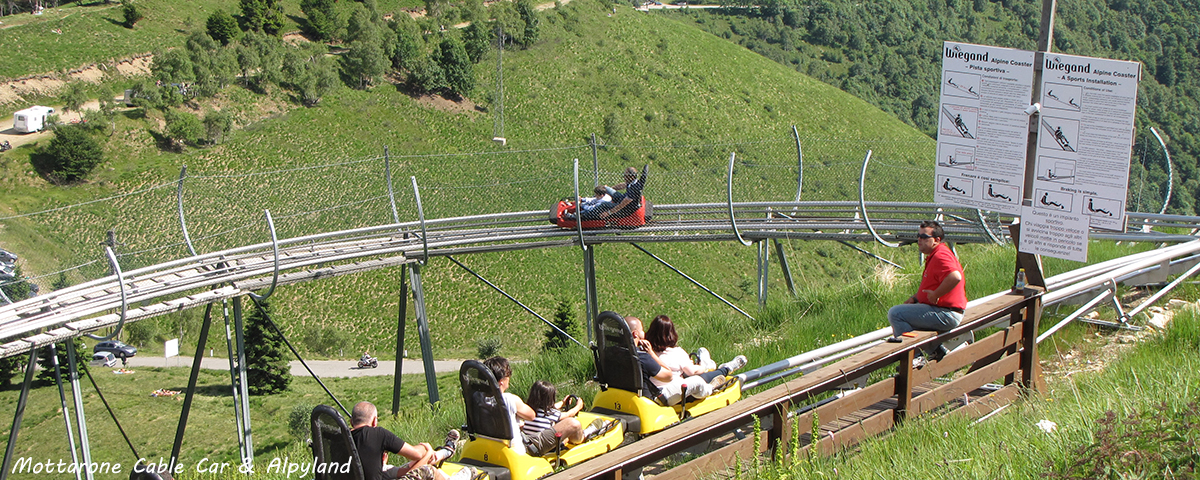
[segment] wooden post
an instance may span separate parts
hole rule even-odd
[[[897,398],[897,405],[894,411],[893,419],[895,424],[899,424],[906,418],[908,410],[912,402],[913,361],[915,357],[915,349],[909,348],[901,358],[895,384],[895,391]]]
[[[775,461],[780,461],[786,458],[789,452],[784,451],[788,440],[792,437],[792,428],[788,418],[791,407],[791,401],[784,401],[775,406],[774,420],[768,434],[767,448],[772,450]]]
[[[1025,324],[1023,328],[1022,349],[1020,361],[1020,367],[1022,374],[1022,383],[1024,387],[1036,392],[1045,392],[1046,388],[1041,373],[1037,352],[1037,344],[1038,326],[1041,314],[1042,304],[1041,296],[1026,300],[1025,317]]]

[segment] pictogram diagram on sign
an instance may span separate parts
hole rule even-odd
[[[953,71],[946,71],[944,74],[944,79],[942,87],[943,94],[949,96],[978,100],[980,97],[979,91],[980,87],[980,75]]]
[[[1082,87],[1077,85],[1060,84],[1048,82],[1045,85],[1045,92],[1043,93],[1042,104],[1045,108],[1077,112],[1081,111],[1080,103],[1082,95]]]
[[[1038,189],[1037,188],[1034,200],[1034,206],[1038,208],[1045,209],[1058,210],[1066,212],[1072,211],[1073,194],[1066,192]]]
[[[940,125],[940,133],[947,136],[974,139],[977,126],[979,109],[975,107],[970,107],[954,105],[944,105],[941,110],[942,115]]]
[[[973,180],[948,176],[938,175],[938,188],[941,193],[967,197],[971,197],[973,189]]]
[[[1075,178],[1076,162],[1072,160],[1041,156],[1038,161],[1037,174],[1037,180],[1066,184],[1075,184]]]
[[[1057,148],[1067,152],[1078,152],[1078,147],[1075,142],[1078,138],[1079,126],[1079,120],[1067,119],[1043,116],[1040,121],[1042,131],[1039,137],[1041,140],[1040,145],[1044,148]]]
[[[941,145],[939,149],[938,162],[938,166],[956,168],[967,170],[975,170],[975,148],[966,146],[954,145]]]
[[[985,186],[984,199],[989,201],[1015,204],[1019,199],[1019,192],[1018,187],[1009,185],[999,184],[992,182],[987,182]]]
[[[1121,201],[1117,200],[1085,195],[1083,213],[1086,215],[1107,218],[1112,218],[1119,214],[1121,210]]]

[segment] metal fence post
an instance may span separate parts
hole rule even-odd
[[[435,404],[439,401],[438,386],[436,380],[436,373],[434,369],[433,357],[428,320],[426,312],[424,295],[420,270],[422,266],[418,264],[409,264],[413,297],[415,306],[422,353],[422,362],[424,367],[430,404]]]

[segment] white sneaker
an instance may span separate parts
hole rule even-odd
[[[748,362],[747,358],[743,355],[739,355],[730,361],[720,365],[717,369],[723,368],[727,369],[728,373],[732,373],[737,370],[745,366]]]
[[[698,365],[707,370],[715,370],[716,366],[715,362],[711,359],[711,355],[707,349],[701,346],[695,353],[695,355],[699,361]]]
[[[469,480],[474,478],[476,473],[476,469],[471,466],[464,466],[463,468],[454,474],[448,477],[448,480]]]

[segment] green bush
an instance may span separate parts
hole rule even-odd
[[[461,42],[452,37],[447,37],[439,46],[438,62],[444,73],[447,86],[449,91],[462,97],[468,96],[475,87],[474,71],[471,60]]]
[[[233,118],[230,113],[222,111],[210,111],[205,116],[203,120],[206,141],[211,144],[221,143],[226,135],[231,131],[233,124]]]
[[[582,336],[583,331],[583,327],[575,313],[571,303],[565,300],[560,300],[556,307],[553,323],[556,328],[548,328],[545,333],[546,340],[543,344],[543,350],[559,350],[565,348],[577,346],[571,340],[562,334],[559,329],[577,340]]]
[[[308,329],[302,334],[301,341],[308,351],[319,355],[332,356],[339,351],[342,346],[349,344],[351,339],[349,333],[341,328],[328,326],[320,328],[312,328]]]
[[[300,442],[305,442],[311,435],[310,418],[314,406],[306,403],[294,404],[288,415],[288,431]]]
[[[126,341],[133,346],[140,348],[157,340],[158,336],[160,335],[160,331],[157,319],[147,319],[139,321],[128,323],[123,327],[126,334]]]
[[[125,27],[132,29],[136,23],[144,18],[144,16],[133,2],[127,0],[122,2],[122,11]]]
[[[82,83],[83,82],[72,82],[67,84],[59,98],[64,105],[64,110],[73,111],[77,111],[89,100],[89,96]]]
[[[493,337],[477,340],[477,358],[484,359],[498,355],[502,346],[502,342],[499,338]]]
[[[37,379],[48,382],[54,382],[54,377],[55,373],[53,359],[49,345],[39,349],[37,362],[41,369],[37,374]],[[67,343],[56,344],[57,361],[60,369],[60,373],[64,382],[68,380],[69,364],[68,362]],[[76,337],[73,342],[77,364],[81,362],[85,363],[89,361],[91,357],[81,337]],[[82,366],[78,369],[82,372]]]
[[[41,148],[31,156],[31,164],[40,173],[48,179],[56,183],[72,183],[83,179],[104,160],[101,144],[84,129],[78,126],[66,125],[55,128],[55,137],[46,146]]]

